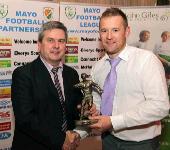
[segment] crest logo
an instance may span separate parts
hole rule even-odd
[[[68,19],[73,19],[75,17],[76,13],[76,8],[75,7],[71,7],[69,6],[65,8],[65,14]]]
[[[48,20],[52,20],[53,18],[53,12],[54,12],[53,8],[47,7],[46,6],[43,10],[43,14],[46,19]]]
[[[3,4],[0,4],[0,19],[4,18],[4,16],[5,18],[8,13],[8,6]]]

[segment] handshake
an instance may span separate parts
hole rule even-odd
[[[81,139],[79,134],[78,133],[74,131],[68,130],[66,133],[66,137],[63,145],[62,150],[77,150],[75,149],[79,146],[80,142],[80,138]]]
[[[75,131],[69,130],[67,132],[66,130],[66,135],[65,140],[63,145],[62,150],[77,150],[75,149],[79,146],[81,138],[79,133]],[[100,115],[99,114],[99,111],[97,110],[95,105],[93,104],[90,110],[89,109],[89,113],[91,117],[96,116]],[[82,139],[85,135],[85,138],[88,134],[85,134],[88,132],[83,132],[85,133],[84,136],[81,132]],[[91,133],[89,134],[90,136],[91,134]]]

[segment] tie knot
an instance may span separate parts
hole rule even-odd
[[[52,68],[52,70],[51,70],[54,75],[57,74],[59,67],[54,67],[56,68]]]
[[[114,59],[112,59],[111,58],[110,63],[112,67],[112,68],[117,66],[119,63],[121,59],[122,58],[118,57]]]

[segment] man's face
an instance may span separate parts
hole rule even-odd
[[[119,54],[121,50],[125,47],[126,43],[126,39],[129,33],[129,27],[125,27],[124,25],[123,18],[120,16],[108,16],[110,17],[105,17],[101,19],[100,24],[100,36],[103,46],[110,57],[114,58],[115,56]]]
[[[150,37],[150,33],[148,32],[144,32],[142,38],[141,36],[141,41],[144,42],[148,41]]]
[[[54,66],[57,66],[63,57],[65,53],[66,45],[66,41],[65,32],[63,30],[59,29],[54,29],[50,30],[46,30],[44,33],[44,37],[42,41],[43,42],[38,42],[38,48],[40,52],[40,55],[50,64]]]
[[[162,42],[166,42],[168,38],[168,35],[166,34],[164,34],[160,37],[162,38]]]

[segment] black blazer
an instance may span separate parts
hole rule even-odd
[[[12,103],[15,117],[15,128],[13,141],[12,146],[12,150],[61,150],[63,144],[65,139],[65,133],[61,131],[62,121],[62,107],[60,103],[56,89],[52,81],[51,76],[39,57],[37,59],[30,63],[24,66],[16,68],[13,73],[12,78],[11,95],[12,99]],[[63,80],[65,96],[66,111],[68,126],[70,130],[74,128],[74,120],[79,118],[77,107],[77,105],[81,103],[82,98],[82,94],[80,89],[72,87],[79,82],[79,78],[76,71],[70,67],[63,65]]]

